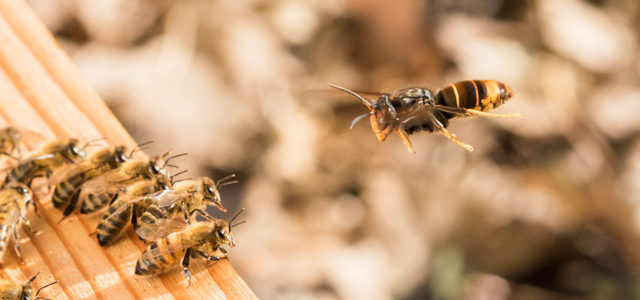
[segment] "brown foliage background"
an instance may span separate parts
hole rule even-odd
[[[640,2],[633,0],[500,0],[478,1],[253,0],[245,1],[69,0],[63,1],[33,0],[29,1],[98,92],[139,142],[154,139],[156,152],[170,147],[191,153],[181,164],[193,176],[238,174],[241,184],[223,188],[223,199],[232,212],[245,206],[247,223],[236,229],[237,247],[231,250],[230,260],[259,296],[266,299],[614,299],[637,297],[640,239],[637,232],[640,224],[640,66],[638,55]],[[477,149],[470,154],[438,135],[419,134],[412,137],[417,154],[409,154],[396,136],[379,144],[364,121],[349,131],[349,122],[367,109],[352,98],[323,92],[327,81],[358,90],[389,91],[412,84],[435,88],[463,79],[495,79],[508,83],[518,95],[497,112],[523,112],[525,120],[470,119],[453,121],[450,130]]]

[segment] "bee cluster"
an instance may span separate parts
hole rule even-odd
[[[40,137],[35,133],[10,127],[0,130],[0,154],[9,158],[10,167],[6,169],[6,176],[0,189],[0,258],[4,253],[11,238],[18,257],[23,260],[18,241],[20,225],[24,224],[32,232],[31,225],[26,216],[29,205],[33,206],[34,212],[38,214],[35,198],[45,197],[51,190],[53,206],[64,214],[61,222],[78,208],[81,214],[104,213],[95,232],[99,244],[104,247],[113,244],[130,223],[140,239],[149,245],[139,257],[135,270],[137,275],[152,275],[159,274],[179,263],[187,280],[190,280],[189,259],[198,256],[215,261],[228,254],[223,246],[235,246],[231,230],[240,211],[229,222],[211,217],[206,212],[207,206],[214,206],[226,213],[219,191],[222,186],[235,183],[234,174],[216,181],[207,177],[193,179],[175,180],[176,176],[186,171],[171,175],[167,168],[178,167],[169,163],[173,159],[187,154],[172,155],[172,151],[152,156],[136,155],[146,143],[140,144],[132,149],[123,146],[109,147],[100,146],[98,140],[86,141],[76,139],[43,142],[39,149],[22,157],[21,143],[30,137]],[[46,188],[42,188],[33,181],[41,177]],[[100,147],[89,153],[88,148]],[[35,191],[46,190],[43,194]]]

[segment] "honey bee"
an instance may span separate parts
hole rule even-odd
[[[184,208],[190,216],[196,211],[203,212],[209,202],[222,211],[226,211],[222,203],[218,189],[225,185],[236,183],[236,181],[229,181],[236,175],[232,175],[221,179],[217,184],[210,178],[204,177],[193,180],[183,180],[171,185],[156,186],[156,190],[152,191],[150,187],[138,186],[132,186],[132,192],[128,192],[121,202],[119,197],[110,207],[108,213],[104,216],[99,225],[97,231],[99,243],[104,246],[112,241],[115,235],[120,234],[130,217],[134,229],[141,239],[150,241],[156,240],[155,235],[162,229],[158,220],[171,219],[177,216],[180,208]]]
[[[7,127],[0,130],[0,155],[4,155],[10,157],[14,159],[19,159],[15,156],[20,155],[22,151],[21,142],[28,141],[41,141],[45,139],[39,134],[35,132],[29,130],[23,129],[18,129],[14,127]]]
[[[31,283],[35,280],[39,273],[37,273],[24,284],[20,285],[15,283],[11,281],[0,279],[0,299],[5,300],[49,300],[51,299],[39,296],[40,292],[44,289],[52,285],[57,283],[57,281],[52,282],[43,286],[34,292],[32,288]]]
[[[103,216],[96,229],[96,233],[99,244],[103,247],[113,242],[122,232],[130,220],[134,220],[137,218],[133,214],[133,206],[130,205],[131,199],[161,190],[166,190],[171,188],[172,184],[168,178],[162,174],[158,174],[151,179],[142,180],[130,184],[126,187],[124,192],[120,193],[113,201],[110,205],[108,211]],[[150,204],[148,203],[139,203],[140,206]]]
[[[146,145],[152,143],[152,140],[138,145],[132,149],[129,153],[126,147],[120,146],[113,148],[103,148],[92,153],[87,160],[60,169],[53,174],[50,181],[51,185],[55,186],[52,201],[55,207],[66,211],[68,206],[73,206],[68,210],[72,211],[77,206],[80,189],[80,186],[89,180],[106,172],[115,169],[119,167],[132,158],[134,153],[140,150]],[[86,201],[82,203],[81,210],[84,213],[92,212],[102,207],[96,207],[93,202]]]
[[[212,261],[216,261],[226,256],[227,252],[222,246],[236,246],[230,230],[241,223],[233,224],[233,222],[243,210],[240,210],[228,223],[223,220],[213,218],[205,214],[201,215],[206,219],[202,221],[195,221],[184,211],[185,222],[163,219],[164,231],[172,231],[167,236],[160,236],[145,249],[137,261],[135,271],[136,275],[154,275],[162,273],[180,261],[182,268],[183,274],[188,282],[190,282],[189,259],[199,256]]]
[[[29,221],[26,217],[26,212],[30,204],[36,209],[31,189],[23,183],[15,182],[10,182],[4,186],[0,192],[0,259],[3,255],[11,235],[14,241],[14,249],[22,262],[22,255],[18,241],[18,229],[21,224],[25,224],[31,231],[31,227]]]
[[[12,127],[6,127],[0,131],[0,154],[5,155],[10,157],[14,157],[13,154],[19,150],[20,146],[21,137],[21,133],[16,129]]]
[[[166,169],[170,160],[187,154],[185,153],[176,155],[169,157],[171,150],[165,153],[148,158],[133,159],[126,162],[118,168],[108,171],[82,184],[76,192],[78,199],[70,203],[73,205],[68,205],[62,214],[66,217],[74,210],[77,203],[82,203],[84,206],[80,213],[91,213],[106,206],[110,202],[117,197],[118,192],[122,191],[125,186],[140,180],[149,179],[158,174],[168,176]]]
[[[52,172],[61,167],[68,164],[72,164],[83,160],[86,156],[85,148],[91,145],[91,141],[80,147],[79,139],[71,139],[67,142],[63,142],[57,141],[45,144],[42,148],[30,157],[20,162],[10,170],[4,181],[4,185],[13,182],[21,182],[29,186],[34,178],[43,176],[48,178]]]
[[[131,204],[135,204],[141,201],[149,204],[145,205],[139,205],[136,212],[138,217],[134,225],[134,229],[141,239],[148,240],[155,240],[155,238],[150,238],[148,234],[158,232],[158,219],[171,219],[178,215],[179,209],[184,208],[189,215],[193,215],[197,211],[201,211],[205,209],[208,204],[212,204],[220,210],[226,213],[219,191],[220,187],[238,182],[234,180],[229,180],[235,177],[235,174],[220,179],[216,184],[210,177],[203,177],[193,180],[185,180],[177,182],[171,190],[164,190],[151,194],[143,196],[133,200]]]
[[[84,182],[105,172],[118,167],[131,158],[125,147],[119,146],[114,149],[104,148],[94,152],[84,161],[71,165],[69,165],[56,171],[52,174],[50,182],[54,186],[54,192],[52,196],[52,201],[56,209],[64,209],[70,202],[78,189]]]
[[[399,135],[410,152],[415,153],[408,135],[420,131],[439,132],[468,151],[473,151],[473,147],[461,141],[446,129],[451,118],[458,117],[465,117],[478,116],[502,118],[521,118],[522,114],[518,113],[510,114],[501,114],[489,113],[490,110],[499,106],[510,99],[515,95],[513,91],[503,83],[492,80],[467,80],[451,84],[435,92],[425,88],[414,87],[401,89],[391,94],[385,93],[359,93],[336,85],[328,84],[332,87],[345,92],[359,99],[371,112],[356,117],[352,122],[351,127],[364,118],[369,117],[372,129],[380,142],[384,141],[390,132],[394,132]],[[369,101],[359,94],[371,94],[378,97]]]

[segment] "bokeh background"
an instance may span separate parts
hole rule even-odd
[[[233,211],[246,206],[245,224],[235,229],[237,245],[229,254],[233,264],[261,299],[633,299],[640,296],[640,87],[638,43],[640,36],[640,2],[635,0],[433,0],[413,1],[353,0],[217,0],[67,0],[63,1],[29,0],[37,12],[94,87],[138,142],[154,139],[154,153],[171,147],[191,155],[180,162],[194,176],[222,177],[235,172],[241,183],[222,189],[225,205]],[[355,99],[327,91],[328,82],[359,90],[386,91],[413,85],[437,88],[464,79],[495,79],[507,83],[518,95],[496,112],[525,114],[525,120],[469,119],[453,121],[449,129],[476,149],[470,154],[441,136],[423,133],[411,136],[417,153],[409,154],[397,135],[380,144],[365,121],[349,131],[350,120],[367,110]]]

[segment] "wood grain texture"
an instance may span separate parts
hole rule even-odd
[[[25,264],[18,263],[15,253],[7,251],[0,273],[1,277],[21,282],[37,272],[42,272],[35,285],[39,286],[56,279],[61,283],[44,290],[44,296],[56,299],[256,299],[255,295],[237,274],[227,259],[205,265],[200,259],[193,262],[191,286],[187,287],[185,280],[177,269],[159,277],[141,277],[134,274],[135,261],[145,247],[130,230],[117,244],[102,249],[89,234],[94,231],[100,215],[84,215],[74,214],[60,223],[61,213],[53,208],[50,197],[38,200],[40,218],[31,211],[28,216],[37,232],[32,235],[22,229],[19,243],[25,258]],[[21,0],[0,0],[0,126],[14,126],[40,132],[46,139],[62,139],[73,137],[88,139],[103,137],[112,145],[121,144],[131,146],[135,144],[131,137],[85,80],[27,4]],[[26,145],[32,148],[37,145]]]

